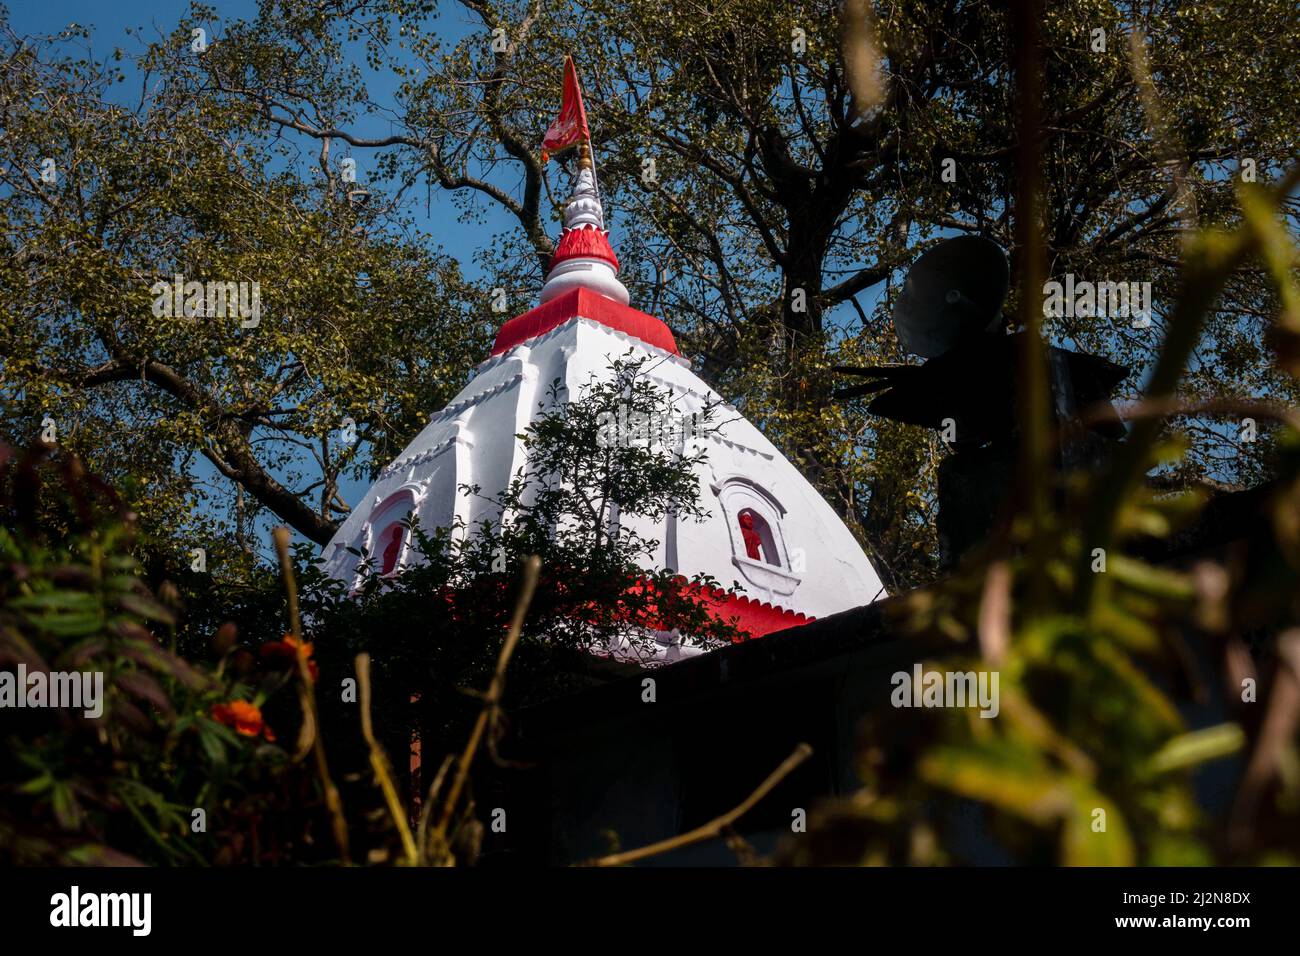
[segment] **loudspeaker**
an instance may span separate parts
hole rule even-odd
[[[996,331],[1009,284],[1009,266],[1002,248],[991,240],[974,236],[961,236],[941,241],[927,251],[909,269],[893,308],[893,320],[900,343],[908,351],[925,358],[943,355],[969,334]]]

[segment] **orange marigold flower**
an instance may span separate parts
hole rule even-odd
[[[221,724],[231,727],[242,736],[255,737],[261,735],[267,740],[273,742],[275,737],[271,729],[265,722],[259,707],[251,702],[240,700],[236,700],[214,705],[211,710],[211,717]]]
[[[319,677],[319,668],[312,658],[313,654],[313,644],[309,642],[302,642],[291,634],[286,634],[282,640],[266,643],[261,649],[262,656],[269,660],[273,660],[285,665],[295,664],[300,648],[307,661],[308,670],[313,682]]]

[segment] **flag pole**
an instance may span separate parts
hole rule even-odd
[[[594,148],[592,146],[589,126],[586,121],[586,115],[585,104],[582,99],[580,81],[577,75],[576,65],[573,61],[572,54],[567,54],[566,59],[569,63],[573,63],[573,72],[583,124],[586,129],[585,145],[591,162],[593,185],[597,200],[601,205],[601,219],[603,225],[603,203],[601,199]]]
[[[602,222],[603,220],[603,202],[600,196],[600,192],[595,155],[591,142],[590,134],[588,133],[586,144],[591,161],[593,181],[593,185],[596,195],[597,201],[601,202],[602,210]]]

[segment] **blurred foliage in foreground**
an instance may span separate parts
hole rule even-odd
[[[136,861],[176,864],[282,859],[310,853],[310,826],[297,835],[273,831],[293,806],[301,783],[288,770],[285,751],[267,741],[260,708],[284,680],[283,673],[259,674],[224,656],[216,666],[196,666],[173,652],[175,608],[147,589],[131,554],[133,520],[110,487],[83,472],[75,458],[50,461],[44,448],[18,459],[2,445],[4,523],[0,531],[0,666],[38,671],[104,672],[106,689],[101,719],[85,719],[81,712],[56,709],[5,709],[0,767],[0,857],[12,863],[121,864]],[[206,818],[196,825],[194,810],[201,808]]]
[[[1241,224],[1230,231],[1183,225],[1179,285],[1160,353],[1142,399],[1127,411],[1133,428],[1099,472],[1052,480],[1038,289],[1047,268],[1038,214],[1036,137],[1021,132],[1020,170],[1021,325],[1031,333],[1020,380],[1021,464],[1003,527],[946,581],[905,595],[894,608],[893,627],[952,647],[928,669],[992,671],[1000,676],[1001,706],[997,720],[984,720],[971,708],[923,710],[878,708],[864,729],[858,753],[863,789],[831,803],[810,821],[809,838],[789,844],[784,859],[803,863],[1012,863],[1090,865],[1300,862],[1300,449],[1300,418],[1292,407],[1225,398],[1203,408],[1236,423],[1264,416],[1281,423],[1275,476],[1262,496],[1263,528],[1241,527],[1235,544],[1188,561],[1153,563],[1139,556],[1195,518],[1204,503],[1196,492],[1158,494],[1147,477],[1156,466],[1178,463],[1184,450],[1164,437],[1165,422],[1193,410],[1176,393],[1214,306],[1239,269],[1263,267],[1281,304],[1269,333],[1276,373],[1294,377],[1300,370],[1300,288],[1285,204],[1300,185],[1299,166],[1268,188],[1240,185]],[[1021,131],[1039,128],[1034,4],[1020,4],[1018,81]],[[1213,807],[1192,772],[1210,761],[1241,754],[1241,771],[1219,776],[1237,787],[1221,808]],[[1134,69],[1153,127],[1162,121],[1137,37]],[[1216,723],[1189,732],[1189,715],[1213,715]]]

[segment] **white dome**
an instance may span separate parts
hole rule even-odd
[[[340,580],[356,576],[356,559],[346,549],[368,550],[383,571],[397,573],[411,558],[401,520],[413,512],[424,530],[449,527],[459,519],[469,528],[501,517],[492,501],[527,464],[518,434],[525,432],[557,378],[569,395],[580,395],[593,379],[610,380],[616,360],[649,359],[641,373],[672,392],[684,415],[722,402],[679,355],[670,330],[658,319],[629,307],[627,291],[617,277],[617,259],[607,240],[593,171],[586,153],[566,210],[565,231],[538,307],[504,324],[490,358],[479,366],[470,382],[381,474],[326,547],[323,557],[327,572]],[[732,407],[721,405],[715,433],[692,440],[707,443],[706,462],[699,467],[700,501],[710,516],[699,522],[668,517],[654,525],[645,518],[621,516],[641,537],[661,542],[652,564],[688,576],[707,574],[725,586],[737,582],[746,597],[726,602],[719,610],[756,636],[872,602],[885,595],[881,582],[856,540],[824,499],[761,433]],[[660,635],[656,660],[664,663],[699,652],[671,635]],[[478,485],[481,494],[470,496],[461,487]],[[625,648],[611,647],[609,652],[621,656]]]
[[[573,315],[483,362],[465,388],[383,472],[328,545],[324,555],[329,573],[342,579],[354,573],[355,559],[344,548],[365,548],[381,562],[394,524],[413,510],[422,528],[449,527],[457,516],[470,526],[500,517],[490,501],[526,463],[517,435],[525,431],[555,378],[577,396],[593,377],[612,377],[611,363],[625,357],[655,359],[645,367],[653,382],[672,389],[685,413],[722,401],[678,356],[611,327],[609,313],[641,314],[584,291],[563,300]],[[642,518],[625,519],[641,535],[661,542],[654,564],[688,575],[707,573],[726,586],[736,581],[770,623],[758,626],[764,632],[869,603],[884,595],[882,584],[854,537],[824,499],[759,431],[730,406],[722,406],[717,435],[706,439],[707,462],[699,471],[701,501],[711,515],[700,523],[670,517],[654,526]],[[757,559],[750,557],[739,517],[744,511],[761,534]],[[461,485],[480,485],[480,496],[465,495]],[[391,554],[400,566],[407,555]]]

